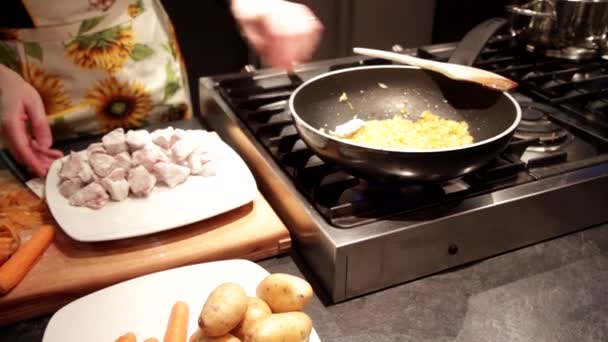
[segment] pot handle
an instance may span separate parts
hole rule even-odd
[[[525,16],[541,18],[555,18],[556,14],[553,2],[546,0],[535,0],[521,6],[522,7],[514,6],[506,6],[507,11],[511,13]],[[543,3],[547,4],[550,9],[550,12],[543,12],[534,10],[527,8],[539,3]]]
[[[479,24],[466,34],[464,38],[460,41],[452,55],[448,61],[450,63],[470,66],[473,65],[478,56],[489,40],[495,33],[507,23],[507,20],[503,18],[491,18]]]

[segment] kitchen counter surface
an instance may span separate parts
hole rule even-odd
[[[608,341],[608,225],[602,225],[502,255],[345,302],[332,305],[323,304],[323,295],[320,291],[307,310],[315,322],[315,327],[323,341],[381,342],[386,341],[538,341]],[[50,317],[43,317],[0,328],[0,341],[40,341]],[[271,272],[283,272],[300,275],[309,273],[296,254],[263,260],[260,264]]]

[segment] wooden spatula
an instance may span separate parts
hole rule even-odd
[[[423,69],[434,71],[452,79],[473,82],[498,91],[507,91],[515,88],[518,84],[511,80],[500,75],[484,70],[467,66],[440,62],[414,57],[407,55],[382,50],[362,48],[357,47],[352,50],[357,54],[390,60],[398,63],[407,64],[419,67]]]

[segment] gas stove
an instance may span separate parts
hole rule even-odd
[[[246,161],[256,176],[261,190],[291,231],[297,248],[333,301],[337,302],[509,251],[608,221],[608,78],[608,61],[600,60],[582,63],[536,56],[514,47],[509,37],[496,36],[485,48],[476,62],[476,66],[502,74],[517,81],[521,86],[513,94],[522,107],[523,119],[510,145],[498,158],[479,171],[456,180],[434,185],[387,186],[364,181],[325,163],[310,151],[298,136],[286,105],[292,91],[304,81],[326,72],[355,66],[391,64],[387,61],[359,56],[316,62],[300,66],[292,73],[268,69],[205,78],[201,79],[201,107],[206,122],[237,150]],[[405,53],[437,60],[447,60],[456,44],[443,44],[401,51]]]

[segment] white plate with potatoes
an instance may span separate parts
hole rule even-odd
[[[306,307],[313,295],[311,286],[302,278],[281,274],[270,274],[263,268],[252,262],[244,260],[228,260],[182,267],[147,275],[120,283],[75,300],[55,313],[48,324],[43,337],[43,342],[60,342],[167,341],[186,341],[193,342],[216,341],[232,342],[245,341],[286,341],[321,341],[313,328],[314,323],[306,313]]]

